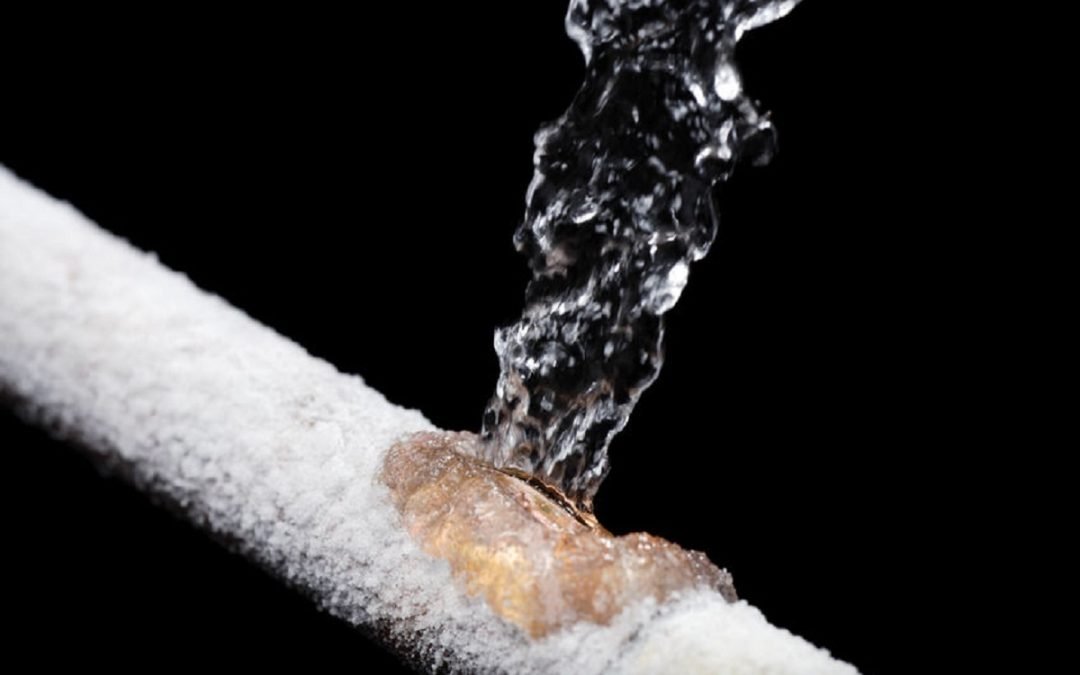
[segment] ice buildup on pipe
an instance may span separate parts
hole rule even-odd
[[[602,532],[582,532],[524,482],[481,464],[462,465],[446,454],[450,440],[409,448],[416,432],[437,432],[421,414],[392,405],[355,375],[343,374],[127,243],[98,228],[70,205],[54,200],[0,167],[0,398],[12,402],[27,419],[80,446],[103,467],[121,475],[313,599],[321,608],[377,637],[427,670],[497,673],[713,673],[850,675],[855,669],[784,630],[773,627],[750,604],[725,600],[727,578],[709,571],[668,586],[662,578],[611,585],[604,569],[623,574],[608,558]],[[443,498],[460,512],[496,506],[491,518],[506,518],[505,545],[465,519],[442,530],[496,545],[474,547],[478,567],[499,575],[514,569],[505,600],[496,599],[502,582],[486,583],[409,531],[421,527],[399,491],[382,481],[404,465],[438,480],[504,482],[506,494],[483,501],[468,490]],[[512,563],[517,526],[541,533],[527,555],[557,560],[568,543],[576,559],[559,581],[562,595],[549,597],[538,570]],[[664,542],[656,547],[671,565],[695,557]],[[523,620],[506,611],[514,589],[523,589]],[[642,555],[631,535],[627,560]],[[535,615],[531,602],[554,613]],[[383,463],[397,444],[398,459]]]

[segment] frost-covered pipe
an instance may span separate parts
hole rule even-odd
[[[470,672],[633,673],[855,673],[854,669],[765,621],[761,613],[744,602],[729,603],[717,591],[687,591],[660,602],[647,599],[629,605],[604,626],[583,620],[537,638],[494,613],[482,596],[469,594],[446,562],[428,555],[406,530],[379,473],[388,448],[409,433],[434,429],[420,413],[395,406],[356,376],[339,373],[334,368],[123,241],[101,230],[68,204],[54,200],[0,167],[0,394],[29,419],[87,450],[101,465],[119,473],[306,594],[328,612],[375,635],[423,667]]]

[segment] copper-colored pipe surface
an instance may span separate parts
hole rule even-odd
[[[683,549],[663,539],[642,532],[616,537],[585,514],[576,513],[565,501],[557,500],[518,477],[502,472],[475,457],[476,435],[464,433],[419,433],[389,449],[381,475],[410,532],[429,554],[446,560],[469,594],[483,596],[496,613],[538,637],[582,620],[604,624],[632,603],[650,596],[661,602],[682,589],[705,588],[715,589],[731,602],[736,598],[730,574],[712,564],[703,553]]]

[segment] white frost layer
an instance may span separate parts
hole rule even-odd
[[[583,624],[536,642],[492,614],[482,601],[465,597],[454,584],[447,565],[424,554],[405,534],[376,473],[388,445],[405,433],[433,428],[419,413],[393,406],[356,376],[345,375],[158,262],[94,225],[69,205],[50,198],[0,167],[0,394],[10,395],[29,416],[85,446],[103,463],[124,473],[142,488],[183,509],[191,519],[311,595],[327,612],[372,630],[432,668],[441,665],[468,672],[549,673],[855,673],[854,669],[785,631],[770,626],[758,611],[742,602],[731,605],[712,592],[688,595],[659,607],[649,602],[627,610],[609,627]]]

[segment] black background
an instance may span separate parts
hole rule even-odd
[[[581,82],[581,57],[562,31],[563,3],[532,0],[490,10],[481,3],[366,8],[359,16],[263,9],[243,16],[196,8],[157,15],[61,16],[6,22],[0,163],[81,211],[345,371],[358,373],[393,402],[419,409],[442,428],[475,430],[497,374],[491,332],[518,315],[528,271],[510,243],[531,173],[532,135],[539,124],[560,114]],[[919,594],[909,569],[933,558],[919,525],[919,504],[939,457],[926,440],[949,410],[955,386],[940,332],[951,302],[924,302],[935,261],[919,239],[927,232],[899,218],[905,196],[881,191],[891,131],[862,94],[868,77],[846,26],[861,19],[829,2],[811,1],[782,21],[747,35],[738,52],[746,89],[773,112],[781,149],[770,168],[742,170],[723,192],[721,233],[708,259],[695,265],[684,298],[669,315],[665,368],[612,448],[614,469],[596,500],[599,519],[617,533],[643,529],[701,551],[734,574],[738,591],[772,620],[871,673],[894,672],[911,636],[894,630]],[[376,671],[397,667],[393,657],[116,481],[101,479],[82,457],[2,413],[0,435],[7,460],[4,508],[9,520],[7,610],[20,619],[15,649],[49,660],[60,654],[33,646],[41,636],[61,636],[64,654],[137,666],[155,654],[184,662],[267,666],[290,662]]]

